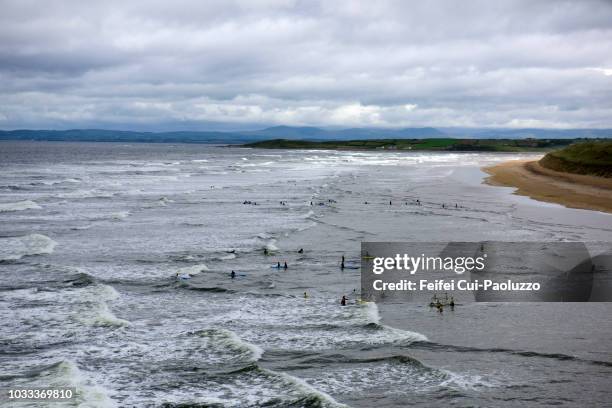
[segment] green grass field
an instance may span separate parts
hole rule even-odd
[[[385,150],[462,151],[470,152],[483,151],[512,152],[533,151],[549,151],[556,148],[567,146],[576,140],[570,139],[464,139],[442,138],[433,138],[429,139],[380,139],[333,141],[313,141],[278,139],[269,140],[242,145],[248,147],[275,149],[323,149],[346,150]]]
[[[612,141],[609,140],[605,141],[593,141],[576,143],[559,150],[548,153],[539,163],[543,166],[557,171],[561,171],[579,174],[593,175],[607,177],[612,177]]]

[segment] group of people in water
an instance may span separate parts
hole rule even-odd
[[[284,263],[281,267],[281,261],[277,261],[275,268],[277,269],[281,269],[288,270],[288,265],[286,261]],[[340,269],[343,270],[345,269],[345,255],[341,255]],[[341,306],[346,306],[348,299],[345,295],[343,295],[340,302]],[[263,250],[264,255],[268,255],[271,253],[266,246]],[[296,253],[302,254],[304,253],[304,249],[300,248]],[[309,298],[307,292],[304,292],[303,295],[304,298]],[[233,279],[235,276],[235,272],[232,270],[231,278]]]
[[[445,292],[443,301],[440,297],[439,299],[435,293],[434,296],[433,296],[429,305],[431,307],[435,307],[440,314],[443,313],[444,307],[444,306],[448,305],[451,309],[451,311],[453,311],[455,307],[455,303],[453,295],[449,297],[447,292]]]
[[[413,205],[422,206],[422,201],[421,203],[420,199],[415,199],[417,200],[413,200],[412,203]],[[450,208],[444,203],[442,203],[441,206],[442,209]],[[458,209],[459,207],[457,203],[455,203],[454,206],[454,208]],[[391,206],[393,205],[393,201],[391,200],[389,200],[389,205]],[[365,206],[371,203],[367,201],[364,201]],[[404,204],[405,206],[409,205],[409,202],[405,201]]]
[[[325,206],[327,204],[333,204],[338,202],[333,199],[329,199],[325,202],[321,201],[315,204],[321,206]],[[413,200],[411,204],[419,206],[423,205],[419,198]],[[256,201],[246,200],[242,204],[258,205]],[[282,206],[288,206],[287,202],[282,200],[278,202]],[[442,203],[440,208],[444,209],[451,208],[445,204],[447,203]],[[453,207],[456,209],[460,208],[456,202]],[[310,201],[310,207],[315,205],[314,201]],[[389,199],[389,205],[391,206],[393,205],[393,201]],[[367,205],[371,203],[364,200],[363,204]],[[409,205],[409,201],[404,201],[404,205]]]

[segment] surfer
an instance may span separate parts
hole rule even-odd
[[[451,308],[451,310],[455,310],[454,309],[455,304],[453,296],[451,296],[449,304]]]
[[[264,247],[263,251],[264,255],[268,255],[269,252],[268,251],[267,247]]]
[[[346,296],[343,295],[340,303],[342,307],[343,306],[346,306],[346,302],[347,300]]]
[[[392,201],[390,199],[389,204],[390,205],[392,205]]]
[[[235,271],[233,270],[232,270],[230,275],[232,280],[233,279],[234,279],[236,275]]]
[[[288,268],[287,262],[285,260],[284,264],[283,269],[287,270]]]
[[[341,270],[345,269],[345,256],[343,255],[341,260],[341,264],[340,266]]]
[[[309,297],[308,296],[307,292],[303,292],[305,293],[303,295],[305,299]]]
[[[281,268],[281,266],[280,262],[277,262],[277,264],[276,268],[279,269]]]
[[[304,252],[303,248],[300,248],[298,251],[298,253],[302,254]]]

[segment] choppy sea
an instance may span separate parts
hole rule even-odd
[[[612,215],[542,203],[511,194],[512,189],[482,185],[482,166],[529,155],[476,153],[440,153],[265,150],[198,145],[92,143],[0,142],[0,387],[77,387],[77,399],[56,406],[105,407],[239,407],[568,406],[610,406],[612,369],[612,305],[607,303],[559,304],[472,303],[458,306],[454,312],[441,315],[420,304],[384,305],[357,302],[360,282],[358,268],[339,269],[341,255],[358,266],[361,241],[546,241],[611,241]],[[42,407],[46,403],[20,402],[13,406]],[[341,295],[349,296],[348,307],[339,306]]]

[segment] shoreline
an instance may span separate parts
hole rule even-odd
[[[512,187],[516,189],[513,194],[527,196],[535,200],[559,204],[569,208],[593,210],[612,213],[612,179],[601,177],[560,172],[548,169],[540,165],[537,161],[529,160],[514,160],[487,167],[481,169],[489,175],[482,183],[494,186]]]

